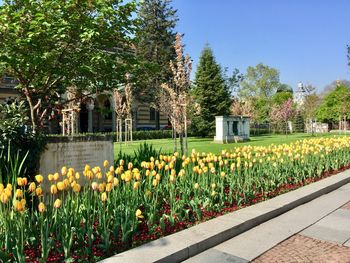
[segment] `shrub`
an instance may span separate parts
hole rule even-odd
[[[10,104],[0,104],[0,146],[3,158],[7,155],[7,161],[3,161],[0,173],[4,176],[9,174],[5,171],[11,170],[11,166],[10,159],[25,160],[24,167],[21,171],[33,176],[37,171],[41,152],[44,148],[47,140],[43,134],[35,134],[25,125],[28,120],[25,107],[24,102],[14,102]]]

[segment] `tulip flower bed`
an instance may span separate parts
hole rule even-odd
[[[12,184],[0,184],[0,260],[12,262],[93,262],[162,236],[187,228],[194,224],[266,199],[322,178],[340,170],[350,167],[350,136],[339,138],[325,138],[305,140],[283,145],[271,145],[267,147],[247,146],[235,148],[229,151],[224,151],[219,155],[192,152],[190,156],[181,157],[176,153],[170,156],[161,156],[157,159],[152,158],[141,163],[141,167],[133,167],[132,163],[125,164],[121,159],[117,167],[111,166],[106,161],[102,168],[85,166],[85,171],[76,171],[72,168],[63,167],[59,174],[37,175],[34,182],[28,182],[26,178],[19,178]],[[48,185],[47,193],[43,193],[43,184]]]

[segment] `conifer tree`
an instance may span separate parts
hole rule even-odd
[[[155,108],[159,108],[159,97],[161,89],[161,85],[164,83],[168,83],[172,76],[171,70],[169,64],[170,61],[175,60],[176,56],[174,47],[176,35],[174,29],[178,20],[176,13],[177,11],[170,5],[172,0],[145,0],[141,3],[141,7],[138,14],[139,22],[139,29],[137,34],[138,44],[137,42],[136,52],[141,66],[138,75],[138,82],[135,86],[138,88],[133,92],[144,102],[151,103]],[[157,126],[159,126],[159,114],[157,114]]]
[[[221,67],[216,62],[212,49],[207,44],[202,51],[196,72],[194,86],[192,90],[192,95],[194,99],[197,110],[192,119],[192,130],[202,136],[207,136],[215,130],[215,116],[226,115],[230,114],[231,97],[230,90],[223,76]]]

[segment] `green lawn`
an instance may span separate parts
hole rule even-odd
[[[222,144],[214,143],[212,138],[194,138],[192,137],[188,139],[189,149],[189,153],[193,148],[200,152],[207,152],[220,153],[224,149],[228,149],[239,146],[248,145],[259,145],[263,146],[273,144],[280,144],[287,143],[301,139],[313,138],[311,134],[300,133],[289,135],[273,134],[258,136],[253,136],[250,141],[246,142],[238,143]],[[156,140],[146,140],[136,141],[127,144],[123,143],[114,143],[114,154],[116,158],[120,150],[126,154],[133,154],[140,144],[146,142],[153,145],[157,150],[161,150],[162,153],[172,153],[174,150],[174,144],[172,139],[160,139]],[[326,137],[339,136],[338,134],[317,134],[316,137]]]

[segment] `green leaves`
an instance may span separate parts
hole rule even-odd
[[[3,30],[0,31],[0,65],[11,73],[13,77],[19,80],[21,86],[27,89],[27,97],[32,115],[32,122],[34,127],[43,121],[41,114],[44,110],[53,108],[55,104],[60,103],[57,93],[62,93],[61,88],[74,85],[81,91],[94,91],[97,84],[100,90],[108,90],[125,81],[124,76],[126,72],[131,70],[135,62],[133,53],[130,52],[136,27],[134,15],[136,8],[134,1],[124,4],[120,1],[113,0],[101,1],[80,1],[70,0],[68,1],[6,1],[0,9],[0,25]],[[41,98],[43,102],[39,107],[38,111],[34,111],[33,107]]]
[[[350,116],[350,91],[348,87],[342,85],[338,85],[335,90],[327,94],[317,111],[316,115],[319,120],[324,121],[339,121],[339,118],[347,117],[348,119]]]
[[[196,71],[194,85],[191,92],[194,100],[197,105],[199,110],[193,110],[193,112],[197,112],[192,116],[192,125],[191,129],[201,136],[206,136],[215,129],[215,116],[226,115],[230,113],[231,96],[229,88],[225,81],[220,65],[215,60],[213,52],[209,46],[206,46],[203,50],[201,54],[198,66]]]

